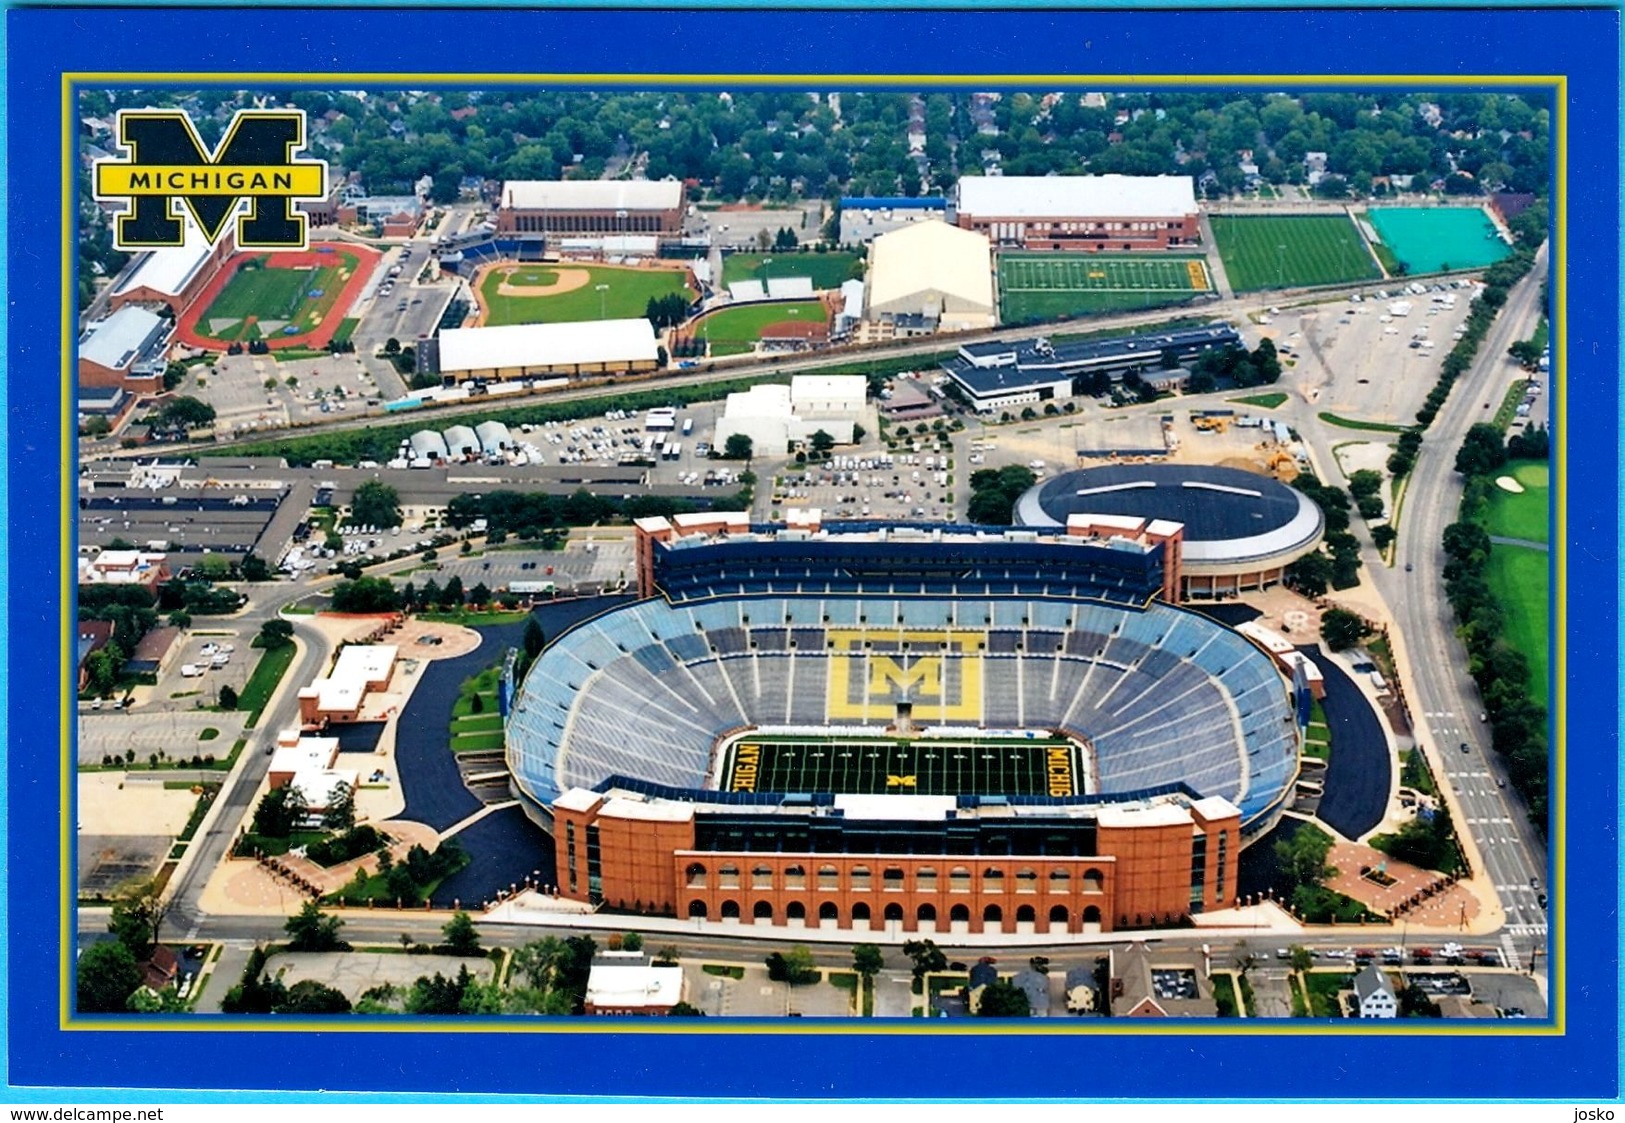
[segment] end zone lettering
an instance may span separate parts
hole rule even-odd
[[[189,115],[177,109],[119,110],[116,137],[127,155],[95,162],[92,191],[99,202],[121,201],[130,204],[114,223],[115,247],[128,251],[184,246],[187,213],[210,244],[217,244],[235,215],[237,245],[245,249],[301,250],[308,247],[308,217],[292,205],[299,199],[319,200],[326,195],[328,178],[326,161],[294,158],[305,146],[306,124],[304,110],[238,110],[214,152],[207,151]]]

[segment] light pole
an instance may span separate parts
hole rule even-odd
[[[766,290],[768,281],[768,268],[774,260],[770,257],[765,257],[760,266],[764,291]]]
[[[608,290],[610,286],[602,283],[595,286],[595,290],[599,293],[600,299],[600,320],[606,319],[606,299],[605,294]]]
[[[1280,288],[1284,287],[1284,252],[1285,248],[1284,244],[1277,245],[1278,257],[1278,268],[1277,287]]]

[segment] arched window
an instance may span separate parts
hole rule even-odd
[[[970,918],[970,913],[967,905],[961,904],[955,904],[950,911],[950,922],[968,922]]]
[[[850,874],[850,889],[858,891],[866,891],[871,889],[872,877],[870,868],[864,865],[851,867]]]
[[[819,906],[819,917],[820,921],[832,920],[839,921],[839,909],[835,902],[826,901]]]
[[[688,906],[688,916],[691,918],[705,918],[708,914],[706,902],[700,899],[692,899]]]
[[[894,901],[885,905],[884,916],[885,922],[901,922],[904,918],[904,911],[902,905]]]
[[[1101,921],[1101,912],[1098,906],[1090,905],[1083,910],[1082,917],[1083,923],[1088,924],[1093,923],[1098,925]]]
[[[824,865],[818,869],[818,888],[822,890],[839,890],[839,874],[836,866],[830,865]]]
[[[725,889],[739,889],[739,870],[737,866],[731,865],[724,865],[719,870],[719,887]]]
[[[1049,891],[1053,894],[1067,894],[1070,890],[1070,872],[1064,868],[1058,868],[1051,871],[1049,875]]]
[[[1093,868],[1089,868],[1084,872],[1082,880],[1082,890],[1087,893],[1099,893],[1103,891],[1103,876],[1100,870]]]
[[[883,870],[883,889],[887,892],[902,892],[905,887],[905,875],[902,867],[890,866]]]
[[[1069,921],[1069,914],[1065,905],[1057,905],[1052,907],[1049,913],[1049,921],[1051,925],[1058,925],[1066,926]]]
[[[984,924],[997,923],[1002,923],[1002,909],[996,904],[990,904],[985,907],[984,911],[983,920]]]
[[[805,868],[799,865],[791,865],[784,870],[785,888],[789,890],[803,890],[806,886],[806,875]]]
[[[953,867],[950,873],[950,892],[959,893],[967,893],[971,891],[971,874],[967,867]]]
[[[1030,868],[1022,868],[1017,871],[1015,879],[1016,885],[1016,893],[1021,894],[1032,894],[1037,892],[1038,884],[1038,877],[1036,871]]]
[[[787,920],[806,920],[806,908],[805,904],[799,901],[794,901],[787,904],[786,909],[786,916]]]
[[[1004,892],[1004,874],[1002,869],[998,867],[986,867],[982,874],[982,888],[984,892]]]
[[[764,900],[758,900],[753,907],[753,918],[759,920],[767,920],[771,921],[773,917],[773,907],[770,901]]]
[[[694,863],[688,866],[686,872],[686,882],[688,888],[705,888],[707,883],[707,870],[704,864]]]
[[[935,892],[938,887],[937,882],[938,878],[937,871],[932,867],[922,867],[917,870],[915,877],[916,881],[916,890],[920,892]]]
[[[1024,904],[1018,907],[1016,914],[1016,919],[1017,923],[1033,923],[1036,919],[1036,913],[1033,906]]]
[[[871,911],[869,905],[863,902],[858,902],[852,906],[852,921],[869,921],[871,918]]]
[[[729,899],[722,902],[720,909],[720,915],[722,919],[739,919],[740,915],[740,907],[737,901]]]
[[[751,888],[761,890],[771,890],[773,886],[773,874],[770,867],[763,865],[756,865],[751,872]]]
[[[925,903],[918,906],[916,913],[916,922],[929,922],[934,923],[937,915],[934,905],[929,903]]]

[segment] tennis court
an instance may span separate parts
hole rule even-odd
[[[1368,220],[1405,275],[1411,275],[1488,266],[1508,256],[1512,250],[1480,207],[1395,207],[1369,209]]]
[[[1079,747],[1069,740],[1052,738],[886,738],[746,736],[727,749],[721,788],[738,792],[953,795],[1068,796],[1084,793],[1084,772]]]
[[[1009,324],[1118,310],[1175,304],[1214,289],[1205,259],[1191,255],[1105,255],[1070,253],[1052,254],[1011,252],[998,256],[1001,319]]]

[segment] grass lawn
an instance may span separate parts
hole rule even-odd
[[[291,850],[317,842],[327,837],[325,831],[295,831],[285,838],[279,838],[257,834],[251,831],[245,833],[240,849],[244,853],[252,853],[258,851],[270,856],[280,856]]]
[[[555,266],[529,265],[515,267],[517,271],[505,276],[499,269],[487,273],[480,285],[480,302],[487,310],[485,326],[586,321],[643,317],[649,299],[682,292],[691,301],[696,295],[686,288],[684,273],[676,270],[636,269],[601,266],[565,265]],[[552,295],[532,296],[498,295],[505,280],[510,284],[542,286],[556,282],[561,269],[589,273],[588,283],[573,290]],[[600,284],[609,286],[603,292],[597,291]]]
[[[1066,253],[1049,254],[1013,252],[999,255],[998,268],[1002,320],[1007,323],[1022,323],[1111,311],[1157,307],[1186,301],[1200,293],[1212,291],[1212,280],[1201,255],[1110,255]]]
[[[795,277],[809,277],[815,290],[836,289],[852,276],[853,266],[861,259],[859,254],[844,252],[792,252],[783,253],[736,253],[725,256],[722,280],[724,285],[742,281]],[[763,269],[764,259],[770,263]]]
[[[702,964],[702,971],[709,975],[730,978],[738,980],[744,978],[744,968],[736,965]]]
[[[466,626],[522,623],[530,613],[525,610],[480,612],[464,610],[456,612],[430,612],[417,614],[418,618],[425,621],[457,624]],[[513,549],[536,549],[535,543],[517,543]]]
[[[1209,219],[1229,281],[1236,292],[1301,286],[1345,283],[1378,278],[1381,273],[1350,218],[1342,216],[1213,216]]]
[[[505,744],[503,730],[466,732],[462,729],[459,723],[462,719],[453,723],[453,733],[451,748],[454,753],[477,752],[488,752],[502,749]]]
[[[1266,393],[1237,398],[1229,399],[1231,403],[1256,406],[1262,408],[1273,409],[1284,403],[1288,399],[1288,394],[1281,392],[1270,392]]]
[[[1544,543],[1549,542],[1549,467],[1546,461],[1514,461],[1500,474],[1510,476],[1526,489],[1522,494],[1510,493],[1497,486],[1490,491],[1486,529],[1492,536],[1515,538]]]
[[[1496,412],[1492,422],[1504,436],[1516,414],[1516,409],[1526,393],[1529,384],[1528,380],[1519,379],[1510,384]]]
[[[262,255],[241,264],[199,320],[196,328],[201,335],[226,342],[283,336],[281,327],[266,331],[260,324],[271,319],[307,332],[337,300],[346,283],[342,273],[357,266],[355,257],[341,253],[334,255],[335,264],[316,268],[267,268],[267,257]]]
[[[334,342],[342,343],[348,341],[352,336],[355,329],[359,322],[357,317],[348,317],[341,321],[332,338]]]
[[[1352,976],[1342,973],[1312,971],[1303,976],[1308,991],[1311,1016],[1323,1018],[1334,1018],[1343,1016],[1337,999],[1338,992],[1352,988]]]
[[[781,303],[756,303],[730,307],[707,316],[698,322],[696,330],[701,337],[710,341],[712,356],[748,353],[760,337],[762,329],[770,324],[791,321],[823,322],[825,315],[823,305],[816,301]]]
[[[1550,557],[1545,552],[1523,547],[1497,545],[1492,548],[1487,575],[1490,588],[1505,612],[1504,638],[1511,647],[1524,653],[1529,663],[1531,675],[1530,695],[1543,706],[1548,705],[1548,669],[1550,656],[1548,587]]]
[[[1214,997],[1219,1017],[1224,1018],[1237,1017],[1239,1010],[1233,975],[1226,973],[1215,973],[1211,979]]]
[[[252,728],[257,724],[262,712],[294,658],[297,648],[292,643],[266,651],[253,671],[239,695],[238,709],[249,713],[247,727]]]
[[[1372,422],[1346,418],[1330,412],[1323,412],[1317,414],[1319,419],[1331,425],[1342,428],[1356,430],[1392,433],[1401,433],[1405,431],[1407,426],[1376,422]]]

